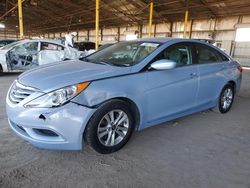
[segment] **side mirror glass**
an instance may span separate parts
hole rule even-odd
[[[167,70],[172,69],[176,67],[176,62],[175,62],[171,60],[165,59],[160,59],[162,60],[158,60],[153,63],[152,63],[150,67],[156,70]]]

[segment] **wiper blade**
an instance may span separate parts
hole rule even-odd
[[[89,60],[88,58],[84,57],[85,58],[81,58],[80,60],[92,63],[97,64],[108,65],[122,67],[127,67],[130,65],[128,64],[118,64],[105,61],[102,60],[97,62]]]
[[[80,57],[79,60],[89,62],[91,61],[86,57]]]
[[[109,62],[104,61],[100,61],[99,63],[105,65],[115,65]]]

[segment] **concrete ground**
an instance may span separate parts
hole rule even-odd
[[[0,187],[28,187],[32,188],[37,187],[86,187],[90,188],[107,187],[139,187],[158,188],[162,187],[175,188],[250,188],[250,71],[245,71],[241,91],[239,95],[236,99],[233,107],[230,112],[224,115],[209,111],[199,113],[141,131],[134,134],[128,144],[120,151],[110,155],[102,155],[95,152],[87,146],[83,151],[75,152],[63,152],[43,150],[35,148],[21,139],[9,128],[5,111],[5,98],[7,90],[11,83],[19,74],[14,74],[4,75],[0,77]]]

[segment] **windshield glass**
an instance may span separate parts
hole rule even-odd
[[[121,42],[113,45],[95,53],[82,59],[82,60],[95,63],[104,63],[117,66],[131,66],[140,62],[141,61],[154,51],[160,44],[158,43],[149,42],[135,41],[130,41],[128,42]]]
[[[7,50],[21,43],[19,42],[21,41],[16,41],[18,42],[14,42],[4,46],[0,49],[4,50]]]

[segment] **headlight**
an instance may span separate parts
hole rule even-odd
[[[25,104],[24,107],[29,108],[33,107],[42,108],[56,107],[61,106],[67,102],[85,89],[87,88],[90,83],[91,82],[85,82],[83,83],[82,83],[66,87],[59,89],[43,95]]]

